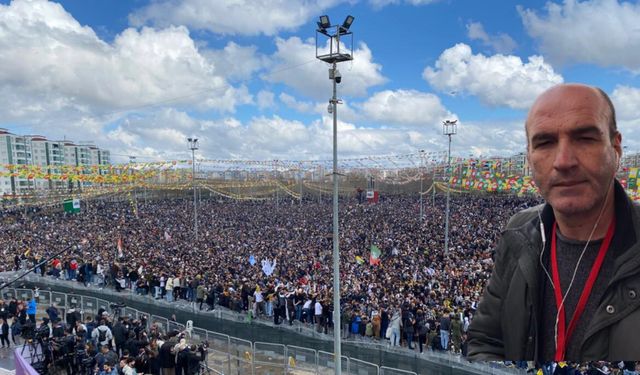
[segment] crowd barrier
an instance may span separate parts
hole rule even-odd
[[[309,347],[270,342],[266,340],[248,340],[222,332],[217,332],[194,326],[191,332],[191,341],[196,344],[206,340],[209,345],[207,364],[215,374],[272,375],[280,375],[333,374],[334,356],[332,352],[322,350],[319,345],[314,349]],[[125,315],[135,319],[145,315],[149,324],[156,323],[166,332],[173,330],[183,331],[186,326],[156,314],[149,313],[154,306],[141,309],[133,308],[130,303],[119,311],[111,307],[112,303],[121,301],[125,298],[132,303],[138,297],[143,306],[155,303],[163,305],[169,304],[130,294],[117,294],[110,290],[92,290],[77,283],[44,278],[31,274],[25,278],[24,282],[40,287],[38,309],[39,314],[43,314],[52,301],[63,313],[71,306],[81,309],[83,316],[87,314],[95,315],[101,308],[113,315]],[[445,353],[429,353],[430,366],[424,357],[419,359],[425,363],[424,370],[412,371],[378,364],[349,356],[342,355],[342,372],[349,375],[472,374],[522,374],[522,372],[493,364],[477,363],[469,363],[460,357]],[[403,356],[407,361],[414,361],[417,357],[408,355],[399,348],[382,348],[382,345],[370,342],[353,340],[343,344],[343,354],[352,346],[357,354],[368,353],[379,359],[378,363],[395,362],[386,360],[394,355],[401,357],[394,363],[401,363]],[[251,325],[246,324],[247,316],[217,308],[216,311],[208,313],[210,319],[214,317],[229,324],[241,322],[243,326],[255,331],[261,325],[269,325],[265,321],[253,320]],[[202,313],[193,311],[193,305],[181,305],[174,303],[170,309],[185,322],[192,311],[195,322],[204,322],[201,318]],[[2,292],[4,298],[32,299],[34,291],[29,288],[6,288]],[[295,330],[297,335],[309,335],[316,338],[320,335],[311,328],[299,326],[285,328]],[[43,286],[58,289],[65,287],[73,292],[66,292],[42,289]],[[88,292],[106,294],[103,298],[87,295]],[[331,349],[330,337],[325,336],[326,344],[323,348]],[[287,342],[305,343],[304,338]],[[273,327],[268,327],[272,331],[262,338],[273,335]],[[9,280],[8,276],[4,273],[0,279]],[[225,326],[219,326],[220,330],[224,330]]]

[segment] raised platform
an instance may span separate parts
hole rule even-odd
[[[341,53],[332,53],[334,54],[329,54],[316,56],[318,59],[328,63],[335,63],[353,60],[353,56],[351,54]]]

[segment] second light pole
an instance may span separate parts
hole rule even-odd
[[[450,197],[451,187],[450,180],[451,170],[450,172],[451,164],[451,137],[456,134],[457,130],[457,120],[449,121],[451,120],[444,120],[443,123],[443,134],[448,136],[448,142],[447,165],[447,186],[446,207],[445,230],[445,246],[444,253],[448,255],[449,243],[449,231],[450,209]]]
[[[192,176],[193,198],[194,220],[194,231],[195,239],[198,240],[198,228],[197,207],[197,203],[195,172],[195,151],[198,150],[198,138],[188,138],[189,147],[192,152]]]

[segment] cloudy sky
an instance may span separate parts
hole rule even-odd
[[[127,155],[136,155],[140,161],[183,158],[189,155],[186,138],[195,134],[201,141],[200,157],[219,159],[322,159],[331,156],[331,115],[326,112],[331,89],[327,65],[316,59],[316,21],[321,14],[329,15],[333,24],[342,23],[346,15],[354,15],[352,48],[355,60],[338,65],[343,77],[337,93],[343,101],[338,110],[340,156],[348,157],[446,150],[446,141],[440,125],[444,119],[459,119],[459,128],[451,149],[455,156],[509,155],[524,151],[523,121],[528,107],[540,91],[560,82],[581,82],[600,86],[613,97],[627,151],[640,151],[640,3],[611,0],[576,1],[430,0],[88,0],[0,0],[0,126],[18,134],[42,134],[51,139],[91,140],[113,152],[115,161],[127,161]]]

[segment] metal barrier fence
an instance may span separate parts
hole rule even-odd
[[[206,364],[214,374],[271,375],[325,375],[333,374],[334,366],[334,354],[309,348],[263,342],[252,342],[231,336],[193,327],[189,336],[193,343],[208,342],[209,348]],[[44,315],[48,307],[53,303],[61,312],[61,317],[65,319],[68,309],[80,309],[83,320],[88,315],[96,315],[101,308],[112,316],[119,315],[139,319],[141,315],[149,315],[131,307],[119,308],[108,301],[93,297],[49,291],[38,291],[38,314]],[[342,373],[348,375],[418,375],[414,372],[376,366],[376,364],[342,356]],[[156,323],[164,333],[173,330],[185,331],[185,325],[152,314],[148,319],[148,324]],[[2,291],[4,298],[32,299],[33,291],[29,289],[17,289],[9,288]]]

